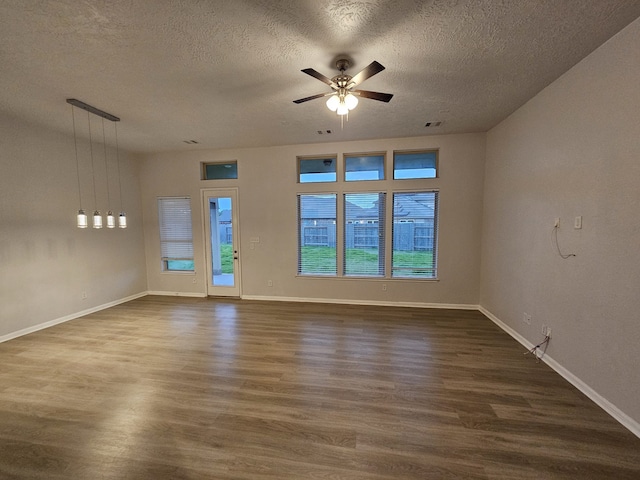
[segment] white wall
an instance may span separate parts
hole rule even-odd
[[[200,150],[149,155],[141,163],[141,184],[145,222],[145,234],[149,290],[185,294],[205,294],[203,231],[200,195],[200,189],[221,186],[238,186],[239,190],[242,290],[243,297],[271,297],[362,302],[396,302],[430,304],[477,305],[479,296],[479,252],[480,246],[485,134],[469,134],[261,148],[228,150]],[[309,187],[297,183],[296,156],[305,155],[385,151],[389,162],[394,149],[440,148],[440,178],[398,182],[402,189],[435,188],[440,189],[439,258],[439,281],[385,281],[388,290],[382,292],[381,280],[305,278],[297,277],[297,234],[296,195]],[[195,257],[197,276],[161,272],[157,215],[157,196],[191,196]],[[238,160],[239,181],[200,181],[200,162]],[[390,182],[366,182],[365,189],[389,188]],[[260,237],[260,242],[250,249],[250,237]],[[329,184],[325,187],[331,191],[337,187]],[[273,287],[267,287],[268,280],[273,280]]]
[[[541,341],[541,324],[551,325],[553,337],[548,350],[550,358],[635,422],[636,432],[640,421],[640,370],[637,357],[640,346],[640,21],[638,19],[488,133],[482,247],[481,305],[531,343]],[[552,229],[555,217],[560,217],[559,243],[564,253],[575,253],[576,257],[565,260],[559,257],[552,242]],[[583,228],[575,231],[572,220],[580,214],[583,218]],[[524,311],[533,316],[530,327],[522,321]]]
[[[136,169],[124,153],[121,158],[122,188],[130,224],[127,230],[78,230],[74,224],[79,201],[73,138],[35,126],[25,124],[13,118],[0,114],[0,340],[10,338],[17,333],[146,291],[146,278],[138,176]],[[80,142],[83,199],[87,210],[94,209],[87,142]],[[102,204],[106,204],[106,187],[103,149],[101,145],[96,152],[98,191]],[[109,176],[116,182],[115,162]],[[87,292],[87,298],[82,300],[82,292]]]

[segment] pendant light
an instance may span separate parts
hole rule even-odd
[[[121,179],[120,174],[119,149],[118,144],[117,128],[117,124],[118,123],[114,122],[115,135],[116,147],[116,158],[118,177],[119,192],[120,206],[120,211],[118,219],[118,226],[123,229],[127,227],[127,220],[126,215],[123,208]]]
[[[72,118],[74,138],[74,142],[76,165],[78,187],[79,201],[79,209],[77,215],[77,227],[82,229],[87,228],[88,224],[87,216],[82,206],[81,184],[80,181],[79,165],[77,145],[77,137],[75,121],[75,112],[74,107],[75,106],[71,105],[72,114]]]
[[[98,208],[93,148],[91,122],[91,113],[102,118],[103,141],[107,194],[107,228],[115,228],[116,222],[111,207],[108,163],[104,119],[110,120],[115,124],[121,119],[76,99],[71,98],[66,100],[72,107],[72,112],[74,135],[74,139],[79,196],[80,200],[80,208],[77,215],[77,224],[78,228],[88,228],[87,215],[82,207],[81,200],[80,179],[77,146],[77,138],[75,122],[74,107],[78,107],[87,111],[92,176],[94,199],[93,228],[98,229],[103,228],[103,218]],[[120,180],[120,171],[117,132],[116,127],[116,148],[120,202],[122,210],[122,190]],[[121,210],[118,221],[119,228],[126,228],[126,214]]]
[[[103,147],[104,151],[105,172],[106,176],[107,200],[107,208],[108,210],[106,218],[106,224],[107,228],[111,229],[115,228],[115,218],[110,208],[111,204],[110,196],[109,179],[109,172],[107,158],[107,151],[105,134],[104,123],[104,118],[102,118]]]
[[[97,208],[97,195],[95,177],[95,169],[92,143],[91,124],[90,113],[91,112],[87,111],[88,123],[89,138],[90,148],[90,154],[92,169],[93,190],[94,194],[94,202],[93,225],[93,229],[101,229],[103,226],[102,217],[100,212]]]

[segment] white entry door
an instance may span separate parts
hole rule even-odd
[[[205,236],[207,271],[207,295],[212,296],[232,296],[239,297],[241,293],[239,237],[237,205],[237,188],[229,189],[207,189],[202,191],[204,221],[205,225]]]

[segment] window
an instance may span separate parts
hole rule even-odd
[[[331,182],[335,182],[337,178],[336,173],[336,157],[325,157],[323,158],[298,158],[299,178],[299,183]]]
[[[162,270],[167,271],[181,271],[194,272],[194,266],[190,197],[168,197],[158,199],[158,206],[161,250]]]
[[[432,190],[431,192],[393,193],[393,200],[392,273],[392,277],[415,278],[435,278],[437,273],[436,266],[437,226],[438,192]]]
[[[238,179],[237,165],[237,161],[228,161],[230,162],[218,163],[202,163],[202,180]]]
[[[309,194],[307,195],[298,195],[298,225],[299,229],[298,260],[298,274],[305,275],[337,275],[336,230],[337,194]]]
[[[384,276],[385,257],[384,252],[384,231],[385,193],[349,193],[344,195],[344,216],[345,220],[344,241],[344,275],[365,276]]]
[[[437,177],[438,150],[418,151],[395,151],[393,159],[394,179],[384,178],[389,171],[384,152],[344,154],[343,160],[337,164],[337,156],[306,156],[297,158],[298,172],[301,192],[297,194],[298,246],[297,275],[354,278],[354,277],[423,280],[437,280],[438,192],[435,188],[413,187],[402,179]],[[330,192],[323,182],[333,181]]]
[[[345,156],[345,181],[379,180],[384,180],[384,154],[366,154],[368,155],[350,156]]]
[[[394,152],[394,179],[406,179],[429,178],[433,178],[437,177],[437,150],[430,151],[398,152]]]

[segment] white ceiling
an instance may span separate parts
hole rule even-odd
[[[74,97],[121,118],[118,130],[121,148],[139,152],[278,145],[433,134],[487,131],[640,15],[640,0],[629,0],[195,0],[1,0],[0,5],[0,112],[28,121],[72,133],[71,108],[64,99]],[[292,100],[330,90],[328,86],[299,71],[310,66],[329,77],[335,76],[334,58],[342,53],[351,56],[356,64],[346,73],[355,74],[375,59],[387,69],[363,83],[362,88],[395,94],[389,104],[363,98],[343,128],[321,99],[295,105]],[[443,121],[440,127],[424,128],[428,121]],[[316,131],[329,129],[334,133],[319,135]],[[199,145],[186,145],[184,141],[195,139]]]

